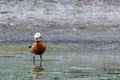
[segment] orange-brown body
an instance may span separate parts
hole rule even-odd
[[[31,50],[32,54],[41,55],[45,52],[46,48],[46,45],[43,43],[39,41],[37,42],[36,42],[31,46]]]

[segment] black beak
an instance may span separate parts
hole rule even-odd
[[[41,37],[40,35],[40,40],[43,39],[42,35]]]

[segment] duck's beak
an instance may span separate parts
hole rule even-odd
[[[40,40],[44,38],[42,36],[38,37],[40,38]]]

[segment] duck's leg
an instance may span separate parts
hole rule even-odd
[[[40,60],[41,58],[40,62],[40,66],[42,66],[42,55],[40,55]]]
[[[33,53],[33,62],[35,65],[35,55]]]

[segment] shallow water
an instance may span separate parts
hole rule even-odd
[[[48,44],[47,46],[47,50],[43,56],[43,63],[41,68],[39,65],[40,61],[39,56],[36,56],[36,62],[34,65],[32,62],[32,56],[30,52],[29,51],[28,46],[18,45],[1,46],[0,49],[0,80],[120,80],[120,52],[119,45],[98,45],[94,44],[90,45],[74,44],[69,44],[65,45],[61,44]]]

